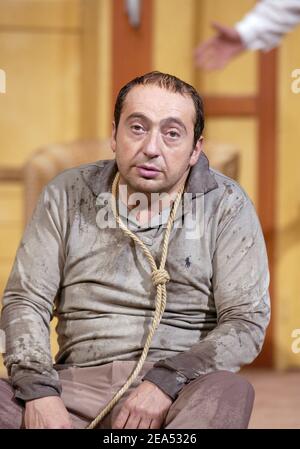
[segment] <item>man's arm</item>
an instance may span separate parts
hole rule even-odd
[[[234,27],[229,27],[215,22],[212,25],[216,32],[214,36],[199,45],[195,51],[195,60],[197,65],[205,69],[221,69],[235,57],[246,50],[259,50],[268,51],[278,45],[285,34],[297,25],[300,21],[300,0],[263,0],[256,5],[242,20],[236,23]]]
[[[220,370],[237,371],[245,364],[251,363],[261,350],[270,315],[268,286],[269,282],[268,264],[264,241],[260,225],[254,207],[246,196],[238,203],[227,206],[220,221],[212,263],[213,271],[212,286],[217,314],[217,326],[204,339],[200,341],[189,350],[172,357],[156,362],[153,367],[143,378],[155,384],[171,397],[175,399],[184,385],[202,374]]]
[[[15,397],[27,401],[43,397],[60,396],[61,388],[57,373],[53,368],[50,346],[49,325],[52,313],[54,299],[58,291],[64,264],[63,226],[60,214],[59,204],[59,196],[63,194],[51,184],[45,188],[40,198],[30,223],[27,227],[17,252],[14,264],[4,294],[1,321],[1,327],[5,333],[6,341],[6,352],[4,356],[4,360],[15,391]]]
[[[297,25],[300,21],[300,0],[265,0],[260,2],[239,22],[235,26],[243,42],[248,49],[268,51],[277,46],[284,35]]]

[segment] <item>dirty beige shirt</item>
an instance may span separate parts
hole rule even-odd
[[[106,210],[108,220],[112,213],[110,206],[101,199],[110,189],[116,170],[116,161],[99,161],[65,171],[48,184],[41,195],[32,219],[26,230],[17,252],[13,268],[4,293],[1,326],[6,335],[5,363],[14,385],[16,397],[26,400],[44,396],[60,394],[60,383],[50,354],[49,327],[54,305],[59,322],[57,328],[60,349],[56,357],[56,363],[83,367],[99,365],[116,360],[138,360],[150,328],[155,304],[155,289],[152,285],[150,266],[141,249],[118,228],[99,229],[97,214]],[[179,208],[171,235],[166,266],[172,280],[167,285],[167,305],[159,327],[154,336],[147,360],[157,362],[144,378],[152,381],[174,399],[184,385],[201,374],[219,370],[237,371],[242,365],[250,363],[260,352],[269,318],[268,267],[264,241],[260,225],[253,206],[247,195],[237,183],[209,167],[206,156],[202,153],[197,164],[192,168],[186,186],[191,199],[186,208]],[[129,224],[149,248],[158,263],[161,256],[161,247],[167,217],[162,214],[162,219],[153,220],[151,227],[136,228],[133,220]],[[186,217],[194,210],[197,200],[201,207],[195,234]]]

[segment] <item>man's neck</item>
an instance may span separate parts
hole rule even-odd
[[[150,223],[152,218],[164,212],[162,211],[170,210],[182,184],[186,182],[189,173],[189,169],[181,179],[169,192],[160,194],[156,193],[142,192],[135,192],[128,188],[128,186],[126,182],[120,178],[119,191],[119,199],[127,208],[128,212],[132,211],[135,219],[140,225],[144,225],[146,223]],[[134,205],[130,200],[130,194],[142,193],[145,200],[140,202],[140,204],[133,200]]]

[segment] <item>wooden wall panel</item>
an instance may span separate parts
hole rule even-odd
[[[66,30],[75,30],[81,27],[82,0],[0,0],[0,27],[2,28],[14,30],[25,27],[38,29],[47,33],[52,28],[60,28]]]
[[[208,95],[252,95],[256,93],[257,87],[256,64],[256,54],[252,52],[248,52],[231,62],[228,66],[221,70],[211,71],[207,72],[199,69],[196,74],[197,83],[203,94]],[[228,26],[232,26],[237,21],[241,19],[251,8],[255,4],[255,0],[227,0],[225,3],[224,0],[202,0],[196,2],[197,8],[196,17],[197,15],[197,25],[195,31],[195,45],[204,40],[214,35],[214,31],[211,26],[212,21],[216,21]]]
[[[18,183],[7,183],[0,185],[0,297],[2,293],[7,280],[8,275],[11,269],[16,250],[20,240],[22,232],[22,226],[23,210],[22,197],[23,191],[22,186]]]
[[[276,264],[276,291],[277,295],[275,323],[275,359],[276,367],[282,369],[300,368],[300,353],[293,353],[292,348],[293,339],[292,332],[296,329],[300,329],[300,292],[299,271],[300,249],[300,178],[299,174],[300,158],[299,144],[300,140],[300,128],[299,124],[300,110],[300,93],[292,92],[292,73],[295,69],[300,68],[299,51],[300,30],[297,26],[283,41],[279,50],[278,71],[278,121],[279,125],[278,142],[278,159],[276,173],[276,202],[277,206],[276,221],[276,246],[275,250]]]
[[[81,63],[82,67],[81,90],[81,101],[80,118],[81,136],[85,138],[106,138],[110,135],[112,119],[111,115],[112,83],[112,18],[113,2],[109,0],[90,0],[84,3],[82,19],[83,28],[81,50]]]
[[[205,132],[205,138],[212,142],[225,142],[235,147],[238,152],[240,157],[239,174],[239,181],[247,192],[254,203],[257,207],[258,200],[257,181],[257,172],[256,168],[257,162],[257,122],[254,118],[232,117],[223,118],[210,118],[207,120],[207,124]],[[244,136],[247,135],[247,140],[245,141]],[[235,132],[238,127],[239,133]]]
[[[113,78],[113,83],[112,102],[113,104],[120,88],[130,80],[151,70],[153,66],[152,63],[152,58],[153,0],[143,0],[141,10],[141,22],[139,28],[133,28],[130,24],[125,9],[123,0],[115,0],[113,3],[113,27],[112,42],[113,46],[112,50]]]
[[[80,97],[80,40],[79,36],[61,33],[37,34],[30,31],[26,32],[1,32],[0,26],[0,43],[1,63],[6,72],[7,81],[6,94],[1,96],[0,107],[0,136],[1,141],[0,154],[0,165],[22,165],[34,149],[46,143],[52,143],[58,140],[67,140],[79,137]]]
[[[12,220],[15,220],[19,222],[22,220],[23,205],[22,198],[23,189],[21,183],[4,183],[0,185],[0,224],[11,224]]]
[[[196,8],[197,0],[154,0],[153,5],[153,69],[158,70],[176,75],[188,82],[193,84],[195,80],[195,73],[192,55],[195,39],[194,30],[197,25]]]

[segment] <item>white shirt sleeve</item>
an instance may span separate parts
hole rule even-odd
[[[257,50],[262,50],[267,51],[277,46],[284,35],[300,22],[300,0],[262,0],[240,21],[236,23],[235,28],[241,36],[241,38],[248,49]]]

